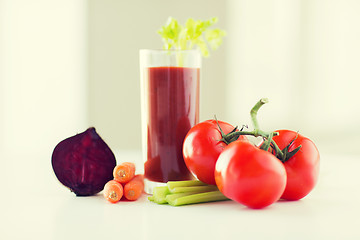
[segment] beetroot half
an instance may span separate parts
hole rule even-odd
[[[105,183],[113,179],[113,170],[116,165],[116,160],[114,154],[108,146],[98,134],[93,127],[88,129],[84,132],[68,138],[60,142],[55,148],[52,155],[52,166],[56,176],[61,183],[67,187],[78,196],[88,196],[93,195],[103,190]]]

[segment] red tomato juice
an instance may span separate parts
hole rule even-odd
[[[184,138],[191,127],[198,123],[199,113],[199,88],[200,68],[170,67],[151,67],[146,70],[146,84],[148,89],[147,104],[148,109],[146,118],[147,124],[147,160],[144,165],[145,177],[151,181],[162,182],[182,180],[188,180],[193,178],[186,166],[183,159],[182,149]]]

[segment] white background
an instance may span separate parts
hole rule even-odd
[[[0,145],[1,151],[14,151],[20,148],[28,152],[50,152],[57,142],[64,138],[83,131],[93,125],[113,149],[140,150],[140,102],[138,52],[140,48],[162,48],[162,42],[156,32],[170,15],[184,22],[187,17],[205,19],[215,16],[220,17],[217,26],[227,30],[227,35],[222,46],[208,58],[204,59],[202,71],[200,121],[216,116],[235,125],[251,124],[248,112],[258,99],[266,96],[271,102],[262,108],[259,114],[260,125],[266,130],[289,128],[300,132],[314,140],[322,151],[358,153],[357,146],[359,133],[360,111],[357,102],[360,74],[360,14],[360,2],[355,0],[305,1],[287,0],[260,1],[230,0],[222,1],[210,0],[186,1],[181,2],[160,0],[148,1],[135,1],[36,0],[32,1],[12,0],[0,0]]]

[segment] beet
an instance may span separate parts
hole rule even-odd
[[[93,195],[103,190],[105,184],[109,181],[113,179],[113,170],[116,165],[116,160],[114,154],[108,146],[98,134],[93,127],[88,129],[84,132],[68,138],[60,142],[55,148],[52,155],[52,166],[56,176],[61,183],[67,187],[78,196],[88,196]]]

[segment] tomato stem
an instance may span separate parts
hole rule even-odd
[[[261,98],[255,105],[252,109],[251,108],[250,114],[255,131],[259,131],[259,125],[257,119],[257,115],[258,111],[262,105],[265,105],[263,104],[268,103],[268,99],[266,98]]]
[[[285,158],[284,157],[284,154],[282,150],[281,150],[273,139],[271,139],[271,145],[275,151],[275,156],[276,156],[281,159]]]
[[[301,145],[300,145],[292,151],[289,151],[289,149],[292,145],[298,136],[298,133],[295,138],[282,150],[280,150],[281,155],[280,153],[279,155],[277,151],[276,154],[276,155],[283,163],[285,162],[295,155],[300,149],[303,146]]]
[[[267,139],[269,138],[270,134],[274,134],[272,135],[275,136],[279,134],[276,132],[269,133],[261,130],[254,130],[252,131],[242,131],[232,132],[223,136],[223,138],[230,139],[234,138],[234,139],[239,137],[241,135],[250,135],[256,137],[263,137]],[[223,140],[222,138],[221,140]]]
[[[269,137],[260,148],[263,150],[268,151],[271,145],[271,142],[274,134],[272,131],[269,136]]]
[[[214,117],[222,137],[219,141],[223,141],[224,143],[228,145],[229,144],[234,141],[236,141],[239,137],[239,135],[230,135],[233,133],[237,131],[238,129],[237,125],[230,133],[226,134],[223,131],[216,117],[216,114]],[[241,131],[243,128],[240,130]],[[232,137],[227,137],[230,136]]]
[[[267,144],[264,150],[269,151],[267,150],[271,147],[275,150],[275,155],[282,161],[286,161],[286,155],[289,155],[284,151],[286,150],[281,150],[276,143],[272,138],[273,136],[277,136],[279,134],[276,132],[266,132],[260,129],[257,117],[258,110],[266,103],[268,103],[268,99],[266,98],[261,98],[254,106],[251,110],[250,113],[252,122],[254,127],[254,131],[242,131],[243,127],[240,131],[237,131],[237,126],[234,130],[227,134],[224,134],[224,133],[220,127],[220,125],[218,124],[222,137],[223,138],[218,141],[223,141],[224,143],[229,144],[234,141],[238,139],[240,135],[248,135],[256,137],[261,137],[267,140]],[[294,155],[298,150],[297,148],[295,152],[294,150]],[[217,120],[215,116],[216,122]]]
[[[281,159],[284,159],[284,153],[278,146],[272,138],[273,136],[277,136],[279,134],[276,132],[266,132],[260,129],[257,117],[258,110],[266,103],[268,103],[268,99],[266,98],[261,98],[254,106],[251,110],[250,113],[251,119],[254,127],[254,131],[233,131],[227,134],[224,134],[220,128],[220,130],[222,134],[222,139],[219,141],[223,141],[227,144],[236,140],[237,140],[240,135],[248,135],[256,137],[263,137],[263,138],[268,140],[268,143],[269,147],[265,150],[269,150],[270,145],[275,151],[277,157]]]

